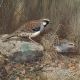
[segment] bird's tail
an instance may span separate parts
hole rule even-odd
[[[14,34],[10,34],[12,35],[9,35],[3,38],[2,41],[4,42],[8,41],[11,37],[14,37]]]

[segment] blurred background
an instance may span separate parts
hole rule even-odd
[[[61,24],[63,25],[58,32],[59,37],[61,38],[70,39],[70,40],[75,42],[77,45],[79,49],[80,47],[79,48],[80,44],[80,0],[32,0],[34,1],[30,0],[1,0],[0,3],[0,34],[8,33],[12,33],[13,32],[23,24],[27,21],[30,20],[45,18],[49,18],[52,22],[52,25],[51,23],[50,27],[53,34],[60,23]]]

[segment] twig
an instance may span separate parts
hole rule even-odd
[[[53,35],[55,35],[56,35],[57,31],[61,28],[59,27],[63,24],[59,24],[56,30]],[[54,36],[53,40],[55,40],[55,36]]]

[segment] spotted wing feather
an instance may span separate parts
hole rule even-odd
[[[17,36],[19,37],[19,33],[20,35],[22,31],[22,34],[24,32],[28,33],[32,33],[36,31],[39,31],[40,27],[40,25],[39,20],[33,20],[35,21],[30,21],[26,23],[20,27],[14,32],[5,38],[3,41],[5,41],[12,37]]]

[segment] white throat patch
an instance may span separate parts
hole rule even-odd
[[[45,22],[43,22],[44,27],[47,23]]]

